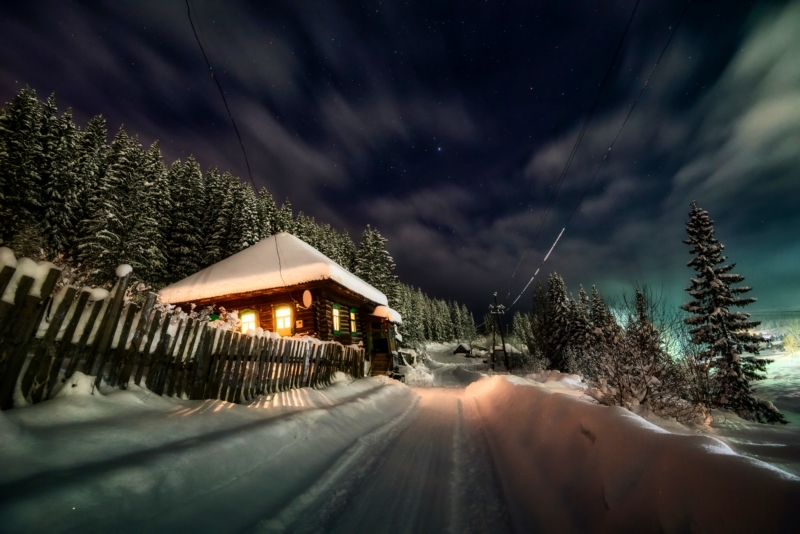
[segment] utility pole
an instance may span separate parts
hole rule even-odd
[[[493,331],[493,338],[491,355],[491,369],[494,370],[495,364],[495,360],[494,355],[496,347],[496,331],[500,333],[506,370],[510,370],[510,364],[507,351],[506,350],[504,338],[500,316],[505,313],[505,308],[503,305],[499,305],[497,301],[497,294],[495,291],[494,296],[494,304],[489,306],[493,317],[494,326]]]

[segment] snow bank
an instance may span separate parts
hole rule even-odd
[[[249,405],[236,405],[220,401],[189,401],[160,397],[132,384],[127,391],[105,388],[90,390],[93,378],[76,373],[59,395],[51,401],[0,414],[0,512],[3,532],[102,531],[129,532],[224,532],[245,530],[263,519],[274,516],[331,468],[361,437],[395,424],[415,404],[417,396],[403,384],[381,377],[353,381],[341,373],[330,387],[320,390],[302,388],[259,399]]]
[[[526,379],[541,383],[545,387],[551,390],[561,392],[582,392],[586,390],[587,386],[579,375],[562,373],[557,370],[545,370],[539,372],[526,375]]]
[[[599,406],[564,395],[552,393],[537,383],[516,377],[498,376],[469,385],[465,393],[483,427],[515,531],[588,532],[795,532],[800,522],[800,479],[761,462],[737,455],[719,440],[705,436],[671,434],[621,408]]]
[[[201,299],[295,285],[313,281],[330,279],[353,291],[377,304],[388,306],[386,295],[359,278],[303,241],[287,233],[279,233],[263,240],[244,250],[163,289],[159,293],[163,302],[170,303],[190,302]]]
[[[410,366],[399,366],[399,372],[405,375],[405,384],[410,387],[433,387],[434,383],[434,375],[421,367],[415,367],[408,365]]]

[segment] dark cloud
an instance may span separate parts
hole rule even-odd
[[[389,239],[401,278],[438,297],[465,301],[479,312],[494,291],[514,296],[532,275],[598,166],[684,6],[664,0],[641,6],[596,114],[537,241],[533,240],[550,196],[633,6],[632,2],[525,3],[383,2],[244,2],[224,4],[193,0],[194,22],[242,132],[257,186],[267,186],[279,200],[289,196],[295,208],[358,235],[366,223],[378,227]],[[680,302],[688,274],[682,228],[692,198],[711,211],[719,236],[765,308],[796,308],[800,295],[799,252],[794,228],[799,228],[800,100],[800,2],[754,4],[743,2],[694,3],[623,133],[545,269],[564,273],[571,288],[596,283],[611,293],[634,281],[663,285],[670,298]],[[184,2],[149,1],[130,3],[7,2],[0,10],[0,95],[6,102],[26,83],[44,95],[55,90],[62,108],[72,106],[80,122],[102,112],[112,133],[122,124],[146,144],[159,138],[168,160],[193,154],[205,165],[229,169],[248,179],[241,151],[190,28]]]

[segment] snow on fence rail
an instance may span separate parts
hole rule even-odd
[[[246,335],[213,327],[204,321],[196,320],[174,310],[165,312],[156,308],[156,294],[149,293],[144,304],[125,303],[124,298],[131,274],[129,269],[118,271],[119,279],[111,293],[101,289],[66,287],[52,296],[60,271],[51,264],[22,258],[17,263],[9,249],[0,249],[0,401],[4,410],[25,403],[37,403],[53,397],[62,383],[77,371],[96,377],[95,384],[126,388],[131,380],[138,385],[144,380],[147,388],[157,394],[193,399],[216,399],[239,402],[262,395],[299,387],[328,384],[335,372],[342,371],[356,378],[364,377],[364,354],[362,349],[306,338],[277,338],[267,335]]]

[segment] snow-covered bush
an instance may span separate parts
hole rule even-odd
[[[687,379],[687,367],[674,359],[667,350],[669,334],[670,315],[664,305],[646,290],[637,290],[633,303],[624,299],[625,319],[625,328],[618,329],[617,334],[604,338],[598,349],[582,353],[568,350],[568,362],[572,371],[582,375],[590,384],[587,394],[604,404],[621,406],[636,412],[647,410],[684,421],[705,419],[706,413],[705,406],[689,393],[691,383]]]

